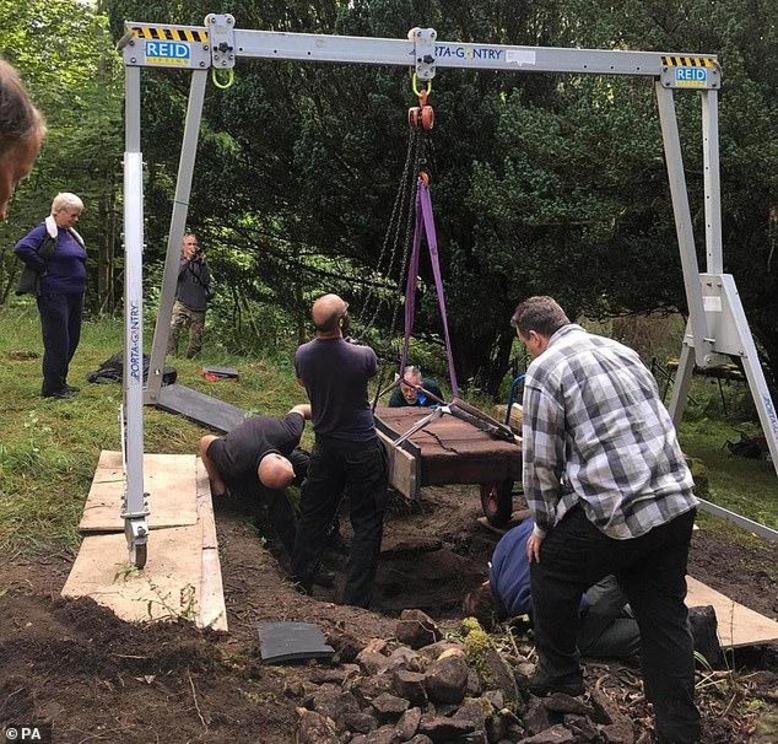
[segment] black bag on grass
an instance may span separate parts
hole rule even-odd
[[[123,364],[123,355],[119,352],[103,362],[98,369],[86,375],[87,382],[103,384],[118,382],[122,382]],[[163,371],[163,377],[162,384],[166,385],[175,384],[177,377],[177,371],[175,368],[166,366]],[[150,363],[149,355],[143,354],[143,374],[144,384],[147,380]]]
[[[734,442],[727,440],[726,447],[732,455],[750,459],[761,459],[763,454],[763,445],[761,441],[762,437],[751,437],[741,431],[739,440]]]

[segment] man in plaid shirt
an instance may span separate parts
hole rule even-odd
[[[523,406],[523,481],[525,496],[537,524],[526,546],[530,561],[535,633],[539,665],[530,687],[537,695],[559,690],[576,696],[584,691],[576,640],[580,599],[585,590],[608,574],[616,575],[638,620],[642,641],[642,664],[646,697],[655,706],[658,742],[696,742],[699,737],[699,715],[693,700],[694,686],[693,648],[685,608],[687,558],[697,501],[692,493],[693,481],[678,444],[674,426],[660,398],[653,377],[633,350],[609,339],[590,334],[571,321],[551,297],[532,297],[519,305],[510,321],[533,360],[526,373]]]

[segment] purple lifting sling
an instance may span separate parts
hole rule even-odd
[[[405,332],[399,374],[403,374],[407,361],[410,337],[413,331],[415,308],[416,280],[418,276],[422,231],[424,231],[429,250],[440,315],[443,327],[451,389],[454,397],[458,396],[458,387],[452,352],[448,326],[443,283],[441,275],[433,210],[428,185],[420,177],[417,182],[416,209],[416,222],[412,249],[408,268],[405,301]]]

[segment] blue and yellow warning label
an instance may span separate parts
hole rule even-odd
[[[719,87],[720,81],[720,70],[717,60],[712,57],[702,57],[686,55],[662,55],[661,59],[663,67],[662,81],[665,86],[676,88],[711,89]]]
[[[191,45],[186,42],[176,41],[146,40],[144,43],[144,50],[145,60],[147,64],[189,67],[191,60]]]

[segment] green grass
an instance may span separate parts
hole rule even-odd
[[[120,385],[88,385],[83,376],[121,348],[122,328],[117,318],[85,322],[82,340],[71,367],[70,382],[83,388],[79,396],[71,400],[40,399],[41,358],[24,359],[28,352],[42,352],[37,311],[33,305],[25,304],[17,308],[0,310],[0,500],[0,552],[25,555],[78,547],[77,527],[101,449],[119,449],[118,409],[122,398]],[[291,340],[288,351],[273,351],[268,358],[226,355],[215,338],[207,333],[204,354],[200,361],[174,360],[181,382],[254,412],[281,415],[305,397],[293,376]],[[717,420],[697,420],[682,424],[681,440],[686,452],[701,459],[708,466],[712,501],[778,528],[778,479],[769,463],[731,457],[721,445],[736,436],[735,429]],[[150,452],[193,453],[204,429],[176,416],[146,407],[145,449]],[[241,374],[240,382],[207,384],[197,372],[202,363],[237,367]],[[145,347],[149,347],[153,329],[147,326]],[[491,401],[481,400],[484,410],[490,410]],[[303,443],[311,444],[310,426]]]
[[[717,420],[703,419],[695,421],[682,422],[680,439],[684,452],[703,461],[707,467],[710,484],[710,501],[778,530],[778,478],[771,462],[732,456],[724,445],[727,440],[737,440],[740,427]]]
[[[118,414],[121,398],[121,385],[89,385],[84,376],[122,348],[121,322],[112,318],[85,322],[81,342],[71,366],[69,382],[81,386],[81,393],[72,400],[43,399],[39,396],[41,383],[41,358],[23,359],[30,352],[42,353],[38,315],[33,304],[19,308],[0,310],[0,519],[0,552],[28,554],[77,547],[79,540],[77,527],[101,449],[120,449]],[[210,355],[207,346],[201,361],[174,360],[181,382],[254,412],[279,415],[306,398],[294,379],[290,354],[271,361]],[[146,452],[194,453],[200,436],[207,431],[185,419],[150,408],[145,409]],[[200,364],[236,365],[242,375],[239,382],[206,383],[198,373]],[[146,328],[146,349],[150,346],[153,328]]]

